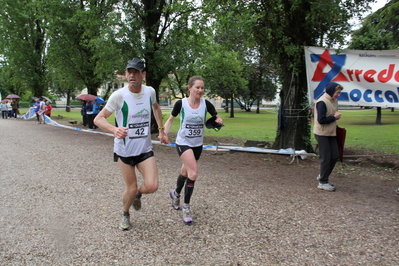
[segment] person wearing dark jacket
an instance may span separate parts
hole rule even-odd
[[[87,121],[86,106],[86,101],[82,101],[81,111],[82,121],[82,126],[86,127],[85,126],[87,125]]]
[[[93,108],[93,103],[90,101],[88,101],[86,105],[86,120],[88,124],[88,126],[90,130],[94,129],[94,125]]]
[[[318,144],[320,160],[320,172],[316,179],[319,181],[317,188],[328,191],[335,191],[336,189],[329,181],[329,177],[332,172],[339,157],[338,145],[336,135],[336,121],[341,118],[341,114],[338,110],[338,104],[337,99],[340,95],[343,88],[342,86],[334,82],[330,82],[326,87],[325,92],[317,101],[315,110],[314,127],[313,131]]]
[[[12,111],[12,118],[16,119],[18,114],[19,104],[17,100],[15,99],[13,99],[11,103]]]

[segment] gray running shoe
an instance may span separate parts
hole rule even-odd
[[[183,221],[186,223],[191,223],[193,221],[190,209],[190,207],[183,207],[182,211],[183,217]]]
[[[397,194],[399,194],[399,188],[397,188],[396,191]]]
[[[319,182],[321,178],[320,174],[316,177],[316,178]],[[328,183],[332,186],[335,186],[331,183]]]
[[[128,215],[122,215],[122,219],[120,223],[119,228],[122,230],[129,230],[131,227],[130,220],[130,216]]]
[[[332,184],[328,183],[319,183],[317,187],[319,189],[329,191],[335,191],[336,189]]]
[[[137,211],[141,209],[141,197],[137,197],[137,194],[136,197],[135,197],[132,205],[135,210]]]
[[[180,208],[180,195],[178,196],[175,195],[175,190],[170,190],[172,191],[169,191],[170,198],[172,199],[172,205],[171,203],[172,207],[176,210],[179,210]]]

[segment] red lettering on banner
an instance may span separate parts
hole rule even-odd
[[[381,83],[385,83],[389,81],[392,78],[395,65],[394,64],[390,64],[388,70],[382,70],[378,75],[378,79]]]
[[[364,77],[365,81],[372,83],[375,82],[374,77],[373,77],[377,72],[374,70],[369,70],[365,72]]]
[[[361,82],[361,77],[363,77],[364,81],[371,83],[373,83],[377,81],[381,83],[385,83],[389,82],[392,78],[396,81],[399,82],[399,70],[395,73],[394,74],[395,68],[395,64],[390,64],[387,69],[384,69],[379,72],[376,72],[378,71],[372,69],[364,71],[363,75],[363,70],[355,69],[356,70],[351,69],[347,69],[346,72],[348,76],[350,81],[354,81],[356,79],[357,82]]]
[[[351,75],[355,75],[354,76],[359,83],[360,81],[360,77],[358,77],[362,74],[363,70],[352,70],[348,69],[347,72],[347,73],[349,76],[350,81],[353,81],[353,76]]]

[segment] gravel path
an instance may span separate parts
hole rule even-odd
[[[155,194],[143,196],[143,210],[131,213],[133,229],[129,231],[121,231],[117,228],[120,218],[123,183],[116,163],[112,161],[113,137],[46,125],[38,125],[33,121],[11,120],[0,120],[2,156],[0,168],[0,198],[0,265],[399,265],[399,196],[392,191],[399,186],[397,173],[375,172],[372,168],[364,169],[354,166],[341,166],[336,169],[332,182],[338,187],[337,192],[326,192],[315,189],[318,164],[317,159],[309,159],[290,165],[287,156],[238,153],[222,153],[215,155],[208,151],[203,153],[200,162],[200,172],[192,202],[192,208],[195,222],[189,227],[181,222],[181,212],[171,209],[168,191],[174,186],[180,165],[175,149],[158,145],[154,146],[160,178],[159,190]]]

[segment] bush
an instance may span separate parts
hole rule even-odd
[[[19,102],[19,108],[28,108],[34,105],[32,104],[34,103],[27,102]]]

